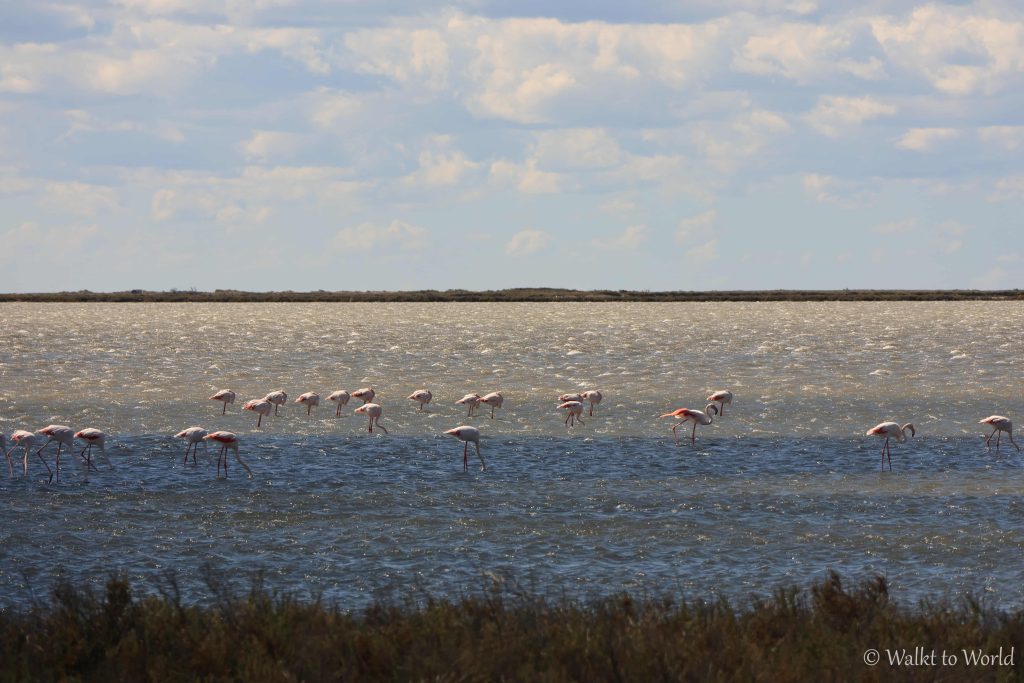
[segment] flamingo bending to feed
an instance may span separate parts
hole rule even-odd
[[[687,422],[693,422],[693,427],[691,435],[691,444],[695,444],[695,434],[696,426],[701,425],[709,425],[713,423],[712,415],[718,415],[718,408],[713,404],[708,404],[703,411],[685,408],[680,408],[670,413],[664,414],[658,417],[673,417],[680,418],[681,421],[672,426],[672,430],[676,444],[678,444],[677,428]]]
[[[705,399],[710,403],[719,403],[719,409],[718,416],[724,416],[724,405],[729,404],[731,405],[733,398],[732,392],[727,390],[716,391]]]
[[[218,455],[217,475],[219,478],[221,464],[223,461],[223,466],[225,477],[227,479],[227,467],[228,463],[227,452],[230,448],[232,450],[236,459],[246,470],[250,479],[254,477],[251,470],[239,456],[238,442],[238,438],[235,433],[224,431],[215,431],[203,437],[203,441],[214,441],[221,445],[221,449]]]
[[[287,403],[287,393],[283,390],[276,390],[267,394],[264,398],[264,400],[270,402],[274,407],[274,412],[275,416],[279,415],[279,407]]]
[[[572,400],[568,400],[559,405],[558,408],[567,410],[567,416],[565,422],[567,426],[573,426],[577,422],[582,425],[584,424],[581,418],[583,410],[583,405],[580,401]]]
[[[258,419],[257,428],[260,428],[262,417],[268,415],[272,409],[272,405],[271,402],[265,399],[256,399],[246,402],[243,407],[243,410],[257,412],[259,416]]]
[[[336,403],[336,416],[341,417],[341,408],[349,403],[350,397],[349,391],[344,390],[339,390],[332,393],[328,396],[328,400]]]
[[[481,400],[481,395],[474,393],[466,395],[454,403],[467,405],[468,407],[467,417],[472,417]]]
[[[308,392],[299,396],[294,402],[307,405],[307,417],[311,414],[312,407],[318,406],[320,399],[319,395],[314,392]]]
[[[451,435],[464,442],[464,471],[468,471],[468,446],[469,442],[474,442],[477,454],[481,461],[481,470],[486,471],[486,465],[480,451],[480,432],[476,427],[468,426],[461,426],[444,431],[444,434]]]
[[[30,450],[37,444],[38,439],[35,433],[24,430],[15,430],[12,434],[10,438],[12,445],[11,449],[5,453],[10,460],[10,453],[20,446],[24,449],[23,460],[23,475],[27,477],[28,471],[28,458]],[[43,457],[37,453],[37,455],[47,469],[50,474],[51,478],[53,473]]]
[[[492,392],[485,395],[479,399],[479,403],[491,406],[491,419],[494,419],[494,410],[497,408],[501,408],[503,403],[503,396],[497,392]]]
[[[210,399],[223,402],[222,415],[226,414],[226,407],[229,403],[233,404],[235,400],[236,396],[235,392],[225,389],[223,389],[216,392]]]
[[[383,426],[378,423],[383,411],[382,406],[375,403],[366,403],[355,409],[355,413],[360,413],[369,416],[369,422],[368,431],[372,434],[374,424],[387,434],[388,430]]]
[[[91,451],[94,445],[98,447],[110,469],[114,469],[112,464],[107,455],[105,449],[105,433],[98,429],[94,428],[85,428],[75,433],[73,438],[82,440],[87,444],[80,454],[85,457],[87,470],[93,466],[91,462]]]
[[[886,460],[888,459],[890,471],[892,470],[889,442],[889,438],[895,438],[901,443],[906,442],[906,436],[905,432],[909,430],[911,436],[916,436],[916,431],[912,423],[908,423],[901,426],[895,422],[883,422],[869,430],[866,434],[886,439],[882,451],[882,470],[884,470]]]
[[[559,396],[558,399],[561,402],[577,401],[582,403],[584,400],[582,393],[566,393]]]
[[[589,403],[589,416],[593,416],[594,407],[602,402],[603,396],[599,390],[589,390],[583,392],[580,394],[581,402],[585,402]]]
[[[375,390],[371,387],[364,387],[351,393],[352,398],[356,398],[362,400],[364,405],[370,403],[375,398]]]
[[[188,453],[192,448],[193,462],[196,465],[196,453],[199,443],[203,444],[209,458],[207,442],[204,439],[208,434],[207,430],[197,426],[193,426],[181,431],[174,436],[183,440],[187,443],[183,464],[187,464]]]
[[[60,460],[60,452],[65,445],[69,450],[73,450],[74,438],[74,432],[71,428],[61,425],[49,425],[41,429],[39,433],[48,437],[48,439],[37,451],[38,456],[50,442],[55,441],[59,444],[56,459],[56,472],[57,480],[59,483]],[[49,474],[51,483],[53,479],[53,470]]]
[[[417,401],[419,404],[419,410],[423,410],[424,405],[429,404],[432,399],[432,392],[425,389],[421,389],[415,391],[406,398],[409,400]]]
[[[1000,441],[1001,433],[1006,432],[1011,442],[1019,452],[1021,449],[1014,441],[1012,435],[1012,422],[1008,418],[998,415],[994,415],[984,419],[979,422],[981,424],[986,424],[993,427],[993,432],[986,437],[985,442],[987,447],[991,449],[990,441],[992,436],[996,435],[996,451],[998,454]]]

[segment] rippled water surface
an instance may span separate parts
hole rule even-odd
[[[996,412],[1021,421],[1024,305],[1015,301],[963,303],[601,304],[0,304],[0,430],[37,429],[51,423],[104,429],[114,469],[88,473],[64,457],[60,482],[48,483],[42,462],[29,460],[29,477],[21,477],[20,451],[14,454],[15,477],[0,476],[0,495],[8,512],[0,536],[0,605],[21,605],[46,596],[58,574],[101,583],[115,567],[152,587],[172,572],[188,598],[205,598],[204,566],[230,578],[262,571],[269,586],[361,607],[378,597],[466,593],[496,579],[544,591],[587,596],[628,590],[705,597],[712,591],[739,598],[821,578],[830,567],[850,577],[886,574],[898,600],[974,594],[1006,608],[1023,605],[1024,457],[1005,442],[999,453],[986,451],[980,419]],[[353,400],[338,418],[326,400],[311,416],[293,402],[255,429],[255,414],[240,412],[241,403],[276,389],[321,394],[372,385],[389,435],[369,434]],[[182,464],[183,446],[172,434],[190,425],[238,432],[252,481],[231,461],[228,479],[219,478],[200,448],[198,465]],[[677,407],[703,408],[708,392],[731,388],[736,400],[713,425],[698,428],[696,445],[673,443],[669,420],[656,417]],[[880,472],[880,442],[863,434],[883,419],[915,423],[918,436],[892,448],[893,472]],[[567,429],[556,406],[560,392],[598,388],[606,397],[584,424]],[[462,444],[441,432],[462,423],[480,426],[487,471],[462,471]],[[505,406],[470,419],[454,401],[469,392],[502,391]],[[233,388],[239,397],[226,416],[209,396],[218,388]],[[423,413],[404,397],[419,387],[433,390],[435,400]]]

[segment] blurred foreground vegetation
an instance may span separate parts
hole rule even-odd
[[[93,292],[86,290],[72,292],[0,294],[0,301],[53,302],[557,302],[566,301],[589,302],[706,302],[729,301],[885,301],[1006,300],[1024,300],[1024,290],[775,290],[753,291],[684,291],[576,290],[549,288],[519,288],[487,291],[454,290],[376,291],[251,292],[223,289],[207,292],[192,290],[149,291],[140,289],[118,292]]]
[[[691,602],[620,595],[593,602],[553,601],[496,585],[457,600],[427,598],[406,604],[378,604],[356,613],[342,606],[270,593],[256,579],[247,590],[232,589],[207,579],[213,597],[203,605],[183,605],[173,581],[155,594],[136,595],[126,578],[111,576],[102,595],[61,582],[49,602],[24,610],[0,610],[0,681],[97,680],[124,681],[175,680],[304,681],[792,681],[902,680],[927,681],[1022,680],[1024,611],[1001,612],[967,599],[957,603],[925,603],[909,609],[890,601],[886,581],[880,577],[849,589],[834,573],[811,588],[778,590],[773,596],[737,609],[726,601]],[[889,665],[886,649],[915,650],[957,653],[959,665]],[[965,665],[961,649],[996,654],[1001,647],[1005,657],[1013,650],[1012,664]],[[863,663],[869,647],[880,651],[881,661],[873,667]]]

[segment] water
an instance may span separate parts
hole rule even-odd
[[[376,599],[465,594],[496,581],[557,595],[588,597],[622,591],[702,597],[717,593],[742,600],[783,585],[806,584],[834,569],[851,578],[885,574],[898,601],[972,594],[1004,608],[1024,606],[1020,558],[1024,543],[1024,458],[1005,441],[999,454],[985,450],[980,419],[996,412],[1021,421],[1024,303],[593,304],[1,304],[0,318],[0,430],[37,429],[49,423],[99,427],[109,434],[108,452],[117,469],[87,473],[65,458],[60,483],[47,484],[43,464],[30,461],[30,477],[0,477],[0,495],[7,512],[0,538],[0,606],[19,606],[46,595],[59,575],[100,585],[115,567],[154,591],[173,572],[187,599],[205,599],[204,567],[243,585],[258,571],[268,586],[359,608]],[[232,459],[228,479],[219,479],[200,448],[199,465],[182,465],[183,445],[170,435],[192,424],[238,432],[252,481]],[[677,407],[703,408],[705,395],[722,387],[737,395],[724,417],[676,446],[661,414]],[[370,385],[377,389],[389,435],[370,434],[352,402],[338,419],[326,394]],[[292,403],[255,430],[256,415],[239,411],[242,403],[279,387],[294,397],[313,389],[325,400],[312,417]],[[606,397],[583,426],[566,428],[556,406],[559,393],[597,387]],[[916,424],[919,436],[892,448],[893,472],[880,472],[880,442],[863,434],[874,424],[887,419]],[[462,472],[462,444],[441,432],[464,423],[481,426],[485,473],[471,453],[469,473]],[[453,402],[469,391],[494,391],[506,397],[496,416],[469,417]],[[233,388],[239,399],[224,417],[208,397],[218,388]],[[435,400],[424,413],[404,397],[420,387],[432,389]]]

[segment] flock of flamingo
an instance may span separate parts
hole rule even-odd
[[[92,448],[96,447],[112,470],[113,466],[105,451],[106,434],[97,428],[85,428],[77,432],[64,425],[50,425],[35,432],[15,430],[8,439],[12,445],[8,449],[6,436],[0,432],[0,448],[5,454],[9,467],[9,475],[13,476],[12,452],[19,447],[23,448],[23,472],[27,477],[29,456],[32,448],[49,473],[49,481],[53,482],[54,472],[41,453],[50,443],[57,442],[56,475],[59,482],[61,452],[65,447],[72,453],[77,439],[85,444],[79,454],[86,471],[95,468],[92,462]],[[201,427],[191,426],[174,435],[186,442],[185,463],[191,450],[195,465],[197,445],[213,442],[220,446],[217,464],[217,478],[222,468],[226,479],[228,470],[228,450],[252,478],[252,471],[239,455],[239,437],[234,433],[221,430],[210,432]],[[725,389],[710,394],[704,410],[681,408],[659,416],[679,419],[671,428],[674,439],[678,445],[677,428],[691,421],[691,444],[695,443],[696,426],[713,424],[713,416],[723,417],[725,405],[732,405],[733,393]],[[379,422],[384,408],[373,400],[377,394],[371,386],[351,392],[340,390],[332,393],[326,398],[336,404],[335,416],[341,416],[341,410],[354,397],[364,403],[353,411],[369,417],[368,431],[372,433],[375,425],[387,435],[387,429]],[[558,409],[566,411],[565,426],[583,425],[582,416],[585,404],[589,404],[588,417],[593,416],[595,407],[604,399],[602,393],[596,389],[560,395]],[[883,472],[887,461],[891,472],[890,438],[902,443],[907,440],[907,433],[916,436],[916,429],[912,423],[883,422],[868,430],[866,435],[885,438],[881,454]],[[276,390],[259,399],[247,401],[242,409],[257,413],[257,428],[261,427],[262,418],[273,412],[278,416],[280,407],[288,402],[286,391]],[[481,470],[486,470],[486,464],[480,450],[480,429],[474,426],[462,425],[443,432],[464,442],[464,470],[468,471],[468,446],[473,443],[481,463]],[[490,406],[493,420],[494,411],[502,407],[504,399],[500,393],[492,392],[487,394],[469,393],[454,403],[467,406],[467,417],[474,417],[480,405]],[[1012,445],[1020,452],[1020,448],[1012,438],[1012,421],[1003,416],[993,415],[978,422],[994,428],[984,441],[990,451],[992,437],[996,436],[995,451],[999,451],[1001,434],[1006,432]],[[226,414],[227,406],[235,402],[236,392],[225,389],[217,392],[209,399],[222,402],[222,415]],[[293,401],[307,407],[307,416],[320,402],[320,395],[307,391]],[[434,399],[431,391],[421,388],[406,398],[418,402],[420,411]]]

